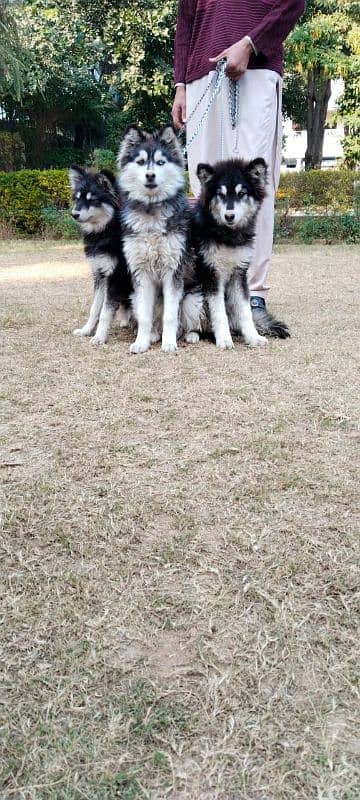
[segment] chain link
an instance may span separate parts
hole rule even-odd
[[[195,140],[209,115],[210,110],[213,103],[221,88],[224,78],[226,78],[226,59],[221,59],[217,64],[214,74],[187,119],[187,123],[192,119],[208,93],[211,89],[211,93],[202,115],[184,149],[184,154]],[[236,128],[238,119],[239,109],[239,87],[238,82],[228,78],[229,84],[228,88],[229,104],[229,111],[232,130]],[[221,128],[221,152],[223,158],[223,121],[221,112],[221,118],[220,122]]]

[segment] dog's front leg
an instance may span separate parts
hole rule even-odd
[[[246,344],[253,347],[267,344],[267,339],[259,334],[256,329],[253,319],[250,304],[247,276],[248,264],[244,262],[241,267],[237,268],[230,280],[227,289],[227,301],[226,303],[231,327],[233,331],[242,334]]]
[[[128,327],[130,323],[131,317],[131,313],[130,309],[125,308],[125,306],[121,303],[120,302],[119,313],[119,327],[123,329]]]
[[[162,282],[163,288],[163,300],[164,306],[163,313],[162,352],[175,352],[177,349],[177,333],[178,325],[179,307],[183,289],[183,280],[170,270],[164,277]]]
[[[224,287],[223,283],[220,281],[217,293],[213,294],[208,294],[207,298],[209,309],[211,325],[215,338],[216,345],[221,349],[232,349],[234,346],[231,336],[227,315],[225,304]]]
[[[112,301],[108,294],[108,290],[106,290],[98,324],[95,335],[92,337],[91,342],[94,345],[98,345],[105,344],[107,340],[112,321],[119,306],[119,303]]]
[[[151,336],[155,296],[155,287],[154,283],[146,273],[142,272],[138,278],[133,298],[134,313],[138,324],[138,330],[135,342],[131,345],[130,352],[135,354],[145,352],[149,349],[151,341]]]
[[[89,318],[83,327],[75,329],[72,333],[76,336],[90,336],[93,332],[99,319],[105,296],[105,291],[106,279],[102,277],[96,276],[94,279],[94,294],[92,303],[89,314]]]

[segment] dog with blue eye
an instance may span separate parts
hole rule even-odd
[[[130,126],[121,142],[117,160],[122,202],[121,217],[124,252],[134,286],[132,302],[133,312],[137,325],[137,336],[130,349],[133,354],[146,352],[152,343],[160,339],[163,352],[171,353],[177,350],[180,306],[184,295],[184,277],[190,262],[189,237],[189,211],[185,191],[184,161],[181,145],[172,126],[168,125],[151,135],[135,126]]]

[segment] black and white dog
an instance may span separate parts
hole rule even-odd
[[[276,321],[265,311],[256,330],[252,315],[247,280],[247,270],[251,262],[257,215],[266,191],[267,167],[262,157],[248,162],[238,159],[219,162],[213,166],[206,164],[198,164],[197,172],[201,185],[201,194],[192,216],[192,244],[195,255],[197,284],[186,297],[182,309],[182,324],[187,341],[196,341],[196,333],[210,331],[214,334],[216,345],[222,349],[234,348],[231,332],[241,334],[249,346],[265,345],[267,341],[263,333],[279,336],[279,330],[288,331],[284,324]],[[201,304],[200,291],[205,302],[204,309]],[[198,327],[194,324],[199,309]]]
[[[176,352],[179,309],[184,289],[184,274],[189,254],[189,210],[186,202],[183,154],[173,127],[169,125],[151,135],[133,126],[128,129],[121,143],[118,156],[119,178],[123,204],[121,214],[123,229],[124,251],[134,284],[133,310],[138,326],[137,337],[130,349],[133,354],[148,351],[151,343],[159,339],[162,329],[162,350],[166,352]],[[162,319],[160,325],[155,322],[155,313],[160,307]]]
[[[131,307],[132,281],[124,255],[121,228],[119,192],[114,175],[109,171],[105,170],[95,173],[73,164],[69,172],[70,185],[73,193],[74,205],[72,211],[72,216],[80,226],[83,235],[85,254],[89,262],[94,278],[94,295],[88,320],[83,327],[73,330],[76,336],[91,336],[96,328],[96,332],[91,340],[93,344],[105,344],[111,324],[117,310],[121,310],[121,325],[125,326],[129,319]]]

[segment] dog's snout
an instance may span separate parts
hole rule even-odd
[[[147,171],[146,174],[146,178],[148,182],[153,182],[155,179],[155,173],[151,171]]]
[[[227,211],[225,214],[225,217],[226,221],[231,222],[233,222],[235,218],[235,213],[231,211]]]
[[[75,210],[72,210],[71,214],[73,218],[73,219],[77,220],[80,216],[80,212]]]

